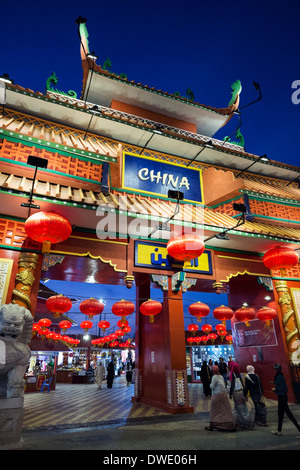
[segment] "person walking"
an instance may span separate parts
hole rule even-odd
[[[261,426],[268,426],[267,421],[267,409],[265,403],[261,400],[263,400],[263,387],[259,376],[255,372],[255,368],[251,365],[246,366],[247,374],[245,377],[245,383],[244,392],[246,397],[249,391],[249,393],[252,401],[254,405],[255,413],[254,423]]]
[[[98,387],[98,389],[101,389],[102,381],[103,381],[104,371],[105,369],[101,361],[99,364],[98,362],[95,372],[95,381]]]
[[[224,380],[225,386],[227,389],[228,381],[228,368],[226,362],[225,363],[224,358],[220,357],[219,365],[218,363],[220,373],[222,376]]]
[[[288,405],[288,399],[287,395],[288,389],[284,376],[282,372],[282,367],[280,364],[276,363],[274,367],[276,373],[274,378],[274,382],[275,388],[271,389],[277,394],[278,400],[278,423],[277,430],[272,432],[272,434],[277,435],[281,435],[284,413],[285,413],[298,430],[300,433],[300,426],[296,419],[292,413]],[[298,435],[297,438],[300,438]]]
[[[108,388],[112,388],[114,376],[114,364],[112,360],[111,360],[108,365],[107,370],[107,386]]]
[[[126,366],[125,365],[126,374],[127,386],[129,386],[131,384],[132,380],[132,363],[130,359],[127,359]]]
[[[235,426],[241,428],[251,430],[254,426],[254,422],[251,420],[250,413],[247,407],[242,379],[240,373],[239,365],[235,362],[231,362],[230,367],[230,374],[229,378],[231,383],[229,395],[231,400],[232,397],[234,402],[234,407],[233,414]]]
[[[212,431],[216,429],[220,431],[226,431],[231,432],[236,430],[234,425],[231,407],[227,392],[226,391],[224,380],[219,371],[219,367],[215,365],[211,367],[213,374],[211,382],[210,387],[212,391],[212,397],[210,405],[210,425],[204,428],[208,431]]]
[[[203,361],[202,368],[201,366],[200,376],[203,387],[203,392],[206,397],[209,397],[211,394],[210,381],[211,383],[210,369],[207,364],[207,361]]]

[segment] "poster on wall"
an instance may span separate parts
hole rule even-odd
[[[274,327],[273,320],[268,327],[265,322],[260,320],[256,319],[251,321],[250,321],[248,326],[243,322],[235,322],[234,327],[233,334],[236,345],[236,347],[246,347],[273,346],[277,346],[277,339]]]

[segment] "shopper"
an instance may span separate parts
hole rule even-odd
[[[263,400],[264,399],[263,394],[263,387],[259,376],[255,372],[255,368],[251,365],[246,366],[247,374],[245,377],[245,389],[244,387],[245,397],[249,393],[254,405],[255,412],[255,416],[254,420],[255,424],[262,426],[268,426],[267,421],[267,409],[265,404]]]
[[[129,386],[131,384],[132,380],[132,363],[130,359],[127,359],[125,367],[126,373],[127,386]]]
[[[241,428],[251,430],[254,426],[254,422],[251,420],[250,413],[247,407],[244,390],[243,382],[240,373],[239,365],[235,362],[231,362],[230,367],[230,393],[230,398],[233,398],[234,403],[234,407],[233,414],[235,426]]]
[[[201,368],[200,375],[201,380],[203,387],[203,392],[206,397],[209,397],[211,394],[210,381],[211,383],[211,376],[210,369],[207,364],[207,361],[203,361],[203,364]]]
[[[98,389],[101,389],[102,381],[103,381],[104,373],[105,369],[101,361],[99,364],[98,362],[95,372],[95,381],[98,387]]]
[[[277,435],[281,435],[284,413],[285,413],[298,430],[300,433],[300,426],[291,411],[288,405],[288,399],[287,394],[288,390],[286,382],[284,376],[282,372],[282,366],[278,363],[273,365],[276,373],[274,378],[274,382],[275,388],[271,389],[277,394],[278,400],[278,422],[277,431],[272,431],[273,434]]]
[[[220,373],[222,376],[224,380],[225,386],[227,389],[228,381],[228,367],[225,361],[224,362],[224,358],[220,357],[219,364],[218,363]]]
[[[108,388],[112,388],[114,376],[114,364],[112,360],[111,360],[108,365],[107,370],[107,386]]]
[[[210,387],[212,391],[212,396],[210,410],[210,423],[208,427],[205,427],[206,430],[211,431],[215,429],[222,431],[235,431],[231,407],[229,400],[228,395],[226,391],[224,380],[219,371],[219,367],[215,365],[212,368],[213,374],[211,382]]]

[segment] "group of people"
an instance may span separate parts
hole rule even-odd
[[[129,357],[124,366],[124,370],[126,375],[127,387],[134,381],[133,373],[134,375],[135,364]],[[103,379],[105,375],[105,368],[102,362],[99,362],[95,370],[95,381],[99,389],[101,389]],[[107,370],[107,388],[112,388],[115,374],[115,370],[113,360],[108,363]]]
[[[230,372],[229,377],[230,386],[228,394],[227,389],[227,381],[222,373],[225,369],[222,365],[222,361],[220,366],[216,364],[211,367],[212,374],[209,386],[211,390],[210,421],[209,425],[205,429],[209,431],[216,429],[220,431],[234,431],[238,428],[252,430],[255,425],[268,426],[267,421],[267,409],[264,400],[262,383],[253,366],[249,364],[246,368],[247,372],[243,383],[239,366],[235,361],[230,361],[228,368]],[[277,430],[271,432],[275,435],[281,435],[284,413],[288,417],[300,433],[300,425],[292,413],[288,405],[287,388],[286,382],[280,364],[274,364],[275,373],[273,390],[278,398],[278,421]],[[246,401],[249,394],[254,406],[255,413],[254,420],[251,419],[249,410]],[[233,410],[230,403],[230,399],[233,399],[234,405]]]

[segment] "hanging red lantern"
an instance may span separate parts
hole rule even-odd
[[[217,334],[220,336],[222,341],[223,341],[224,337],[227,335],[227,331],[225,330],[220,330],[216,332],[218,333]]]
[[[93,317],[101,314],[104,308],[104,304],[103,304],[99,301],[93,298],[91,298],[85,300],[81,302],[79,306],[80,310],[83,314],[87,315],[89,319],[92,319]]]
[[[150,323],[154,323],[154,315],[156,315],[161,312],[162,308],[162,304],[159,302],[155,300],[150,299],[147,301],[143,302],[140,306],[140,311],[143,315],[151,317],[149,319]]]
[[[117,326],[120,328],[122,328],[126,326],[128,326],[128,321],[126,319],[122,320],[122,319],[117,322]]]
[[[192,332],[193,336],[195,333],[195,332],[199,330],[199,327],[195,324],[191,324],[187,326],[188,330],[188,331]]]
[[[194,337],[194,341],[198,346],[200,342],[201,342],[202,338],[203,337],[197,336]]]
[[[81,321],[80,327],[87,333],[90,328],[92,328],[93,324],[91,321],[83,321],[82,323]]]
[[[49,332],[46,336],[47,339],[51,341],[53,338],[54,340],[55,332],[49,331]]]
[[[54,338],[53,336],[54,341],[58,341],[61,340],[61,334],[55,333]]]
[[[221,330],[225,330],[226,328],[226,327],[222,322],[221,324],[217,324],[215,327],[215,328],[217,332]]]
[[[98,327],[103,330],[101,331],[104,333],[106,329],[110,327],[110,323],[109,322],[105,320],[101,320],[100,322],[99,320]]]
[[[231,319],[233,315],[233,311],[229,307],[222,305],[213,310],[213,314],[216,319],[222,321],[223,324],[226,325],[226,321]]]
[[[212,341],[213,345],[214,343],[214,342],[217,338],[217,334],[213,333],[209,333],[208,335],[208,339]]]
[[[129,326],[127,326],[123,328],[123,332],[126,334],[130,332],[131,331],[131,327]]]
[[[44,339],[50,332],[51,331],[47,328],[41,328],[38,333],[42,338],[43,341]]]
[[[198,236],[194,234],[189,234],[185,235],[182,235],[178,237],[175,237],[169,240],[167,244],[167,248],[168,254],[173,258],[185,262],[199,257],[203,253],[205,246],[203,240]]]
[[[62,314],[64,314],[70,310],[72,306],[72,303],[70,299],[61,294],[60,294],[49,297],[46,302],[46,306],[48,310],[54,313],[54,317],[58,317]]]
[[[251,326],[250,325],[249,321],[254,319],[255,317],[255,311],[254,309],[249,307],[243,306],[235,312],[235,318],[239,321],[245,322],[246,327],[247,326]]]
[[[38,325],[39,325],[41,329],[40,329],[39,333],[43,330],[44,330],[49,327],[50,327],[52,323],[51,320],[50,320],[46,318],[43,318],[38,321]]]
[[[212,330],[212,326],[209,324],[204,324],[201,329],[203,329],[201,330],[205,333],[210,333]]]
[[[205,317],[209,314],[210,310],[209,306],[203,303],[198,301],[198,302],[191,304],[188,309],[190,314],[193,316],[197,317],[197,321],[201,322],[201,318]]]
[[[275,309],[268,307],[262,307],[262,308],[258,310],[256,314],[258,319],[266,322],[266,325],[269,326],[271,321],[277,317],[277,313]]]
[[[37,323],[33,323],[32,329],[32,333],[33,335],[37,334],[37,333],[41,328],[41,326]]]
[[[42,252],[49,252],[51,244],[59,243],[67,239],[71,235],[72,227],[69,221],[61,215],[51,211],[41,211],[30,216],[25,223],[25,230],[28,236],[33,240],[43,244]]]
[[[233,340],[233,339],[232,335],[228,335],[224,338],[230,343],[228,344],[232,344]]]
[[[209,339],[210,338],[206,335],[202,335],[201,338],[201,340],[205,345]]]
[[[194,342],[195,338],[193,337],[187,337],[187,342],[191,344]]]
[[[71,322],[67,320],[64,320],[60,322],[58,326],[61,328],[63,333],[65,333],[67,329],[71,328],[72,324]]]
[[[297,265],[299,261],[299,257],[297,252],[290,248],[286,247],[276,246],[265,253],[263,257],[263,262],[265,266],[271,270],[276,270],[280,269],[281,276],[285,276],[286,272],[286,269],[291,268]]]
[[[118,338],[118,335],[114,333],[112,333],[109,335],[109,339],[112,340],[114,340]]]
[[[122,318],[122,320],[124,320],[126,316],[131,314],[134,312],[135,308],[134,304],[132,302],[122,299],[122,300],[115,303],[113,305],[111,309],[113,314],[117,316],[121,316]]]

